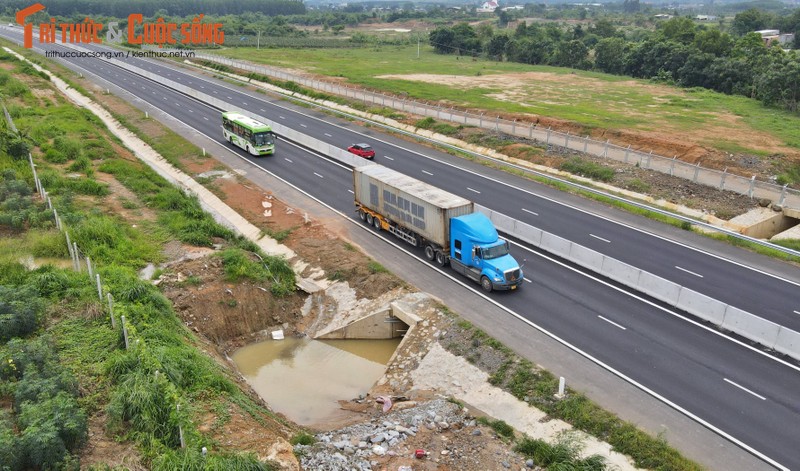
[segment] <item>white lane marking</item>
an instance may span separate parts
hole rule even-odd
[[[385,156],[383,157],[389,160],[392,160],[393,162],[394,158],[387,156]]]
[[[348,189],[347,191],[352,194],[354,194],[354,192],[353,191]]]
[[[320,178],[324,178],[323,176],[315,172],[313,173]]]
[[[539,214],[535,212],[528,210],[524,208],[521,208],[522,210],[535,216],[538,216]]]
[[[266,112],[266,110],[262,108],[260,108],[260,111],[265,112]]]
[[[332,137],[332,135],[328,133],[324,133],[324,135],[328,137]]]
[[[597,317],[623,330],[627,330],[626,327],[623,326],[600,315]]]
[[[284,158],[284,160],[286,160],[288,162],[293,163],[293,161],[287,158]]]
[[[226,98],[231,99],[233,98],[230,96],[226,96]]]
[[[422,170],[422,172],[428,175],[433,176],[433,173],[429,172],[425,170]]]
[[[476,193],[478,194],[482,193],[480,191],[473,189],[469,187],[467,187],[468,190]]]
[[[203,119],[208,120],[208,118],[204,116]]]
[[[218,92],[217,91],[213,91],[213,93],[218,94]]]
[[[529,283],[533,283],[532,282],[531,280],[527,278],[523,278],[523,280]]]
[[[796,314],[800,315],[800,311],[794,310],[793,312]]]
[[[181,105],[179,103],[175,102],[175,104],[177,107],[181,107]]]
[[[206,88],[204,86],[200,85],[200,88]]]
[[[283,116],[280,116],[279,114],[279,118],[282,119],[287,119]]]
[[[590,233],[589,235],[592,237],[607,243],[611,243],[611,241],[601,237],[595,235]]]
[[[143,90],[146,90],[146,87],[142,87]],[[155,93],[155,92],[154,91],[154,93]]]
[[[190,109],[188,111],[191,113],[195,112],[194,111]]]
[[[675,266],[676,269],[683,271],[690,274],[698,277],[703,278],[703,275],[696,273],[678,266]]]
[[[301,123],[301,125],[300,123],[301,127],[307,128],[307,125]]]
[[[243,102],[242,101],[243,105],[248,105],[248,103],[247,102]]]
[[[765,401],[766,399],[765,397],[758,394],[732,381],[726,378],[723,378],[725,382],[726,382],[752,395],[760,399]]]

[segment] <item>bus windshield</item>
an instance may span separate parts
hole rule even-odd
[[[274,142],[274,134],[271,132],[257,132],[259,133],[254,133],[253,137],[253,141],[254,145],[260,147],[266,145],[272,145]]]

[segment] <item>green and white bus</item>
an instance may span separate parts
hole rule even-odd
[[[249,153],[256,156],[273,154],[275,137],[270,126],[236,112],[224,112],[222,115],[222,126],[225,139],[245,150]]]

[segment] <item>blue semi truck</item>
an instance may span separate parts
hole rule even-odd
[[[441,266],[449,264],[457,272],[479,283],[485,291],[518,289],[523,280],[522,268],[509,253],[509,243],[500,237],[490,220],[483,214],[475,211],[472,202],[380,165],[357,166],[353,171],[355,204],[359,217],[377,230],[385,230],[413,245],[423,247],[425,257]]]

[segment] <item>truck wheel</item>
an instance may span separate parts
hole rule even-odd
[[[440,251],[436,251],[436,262],[439,266],[443,266],[442,267],[446,265],[446,257],[444,253]]]
[[[364,221],[366,220],[366,214],[363,210],[359,210],[358,212],[361,220]]]
[[[366,221],[368,225],[372,225],[373,223],[374,218],[373,217],[371,214],[367,214],[366,217]]]
[[[482,275],[481,280],[481,285],[482,289],[486,292],[491,292],[492,290],[492,284],[488,277]]]
[[[433,261],[435,257],[436,253],[434,249],[431,245],[427,245],[424,250],[425,256],[429,261]]]
[[[381,230],[381,222],[379,218],[375,217],[373,220],[373,225],[377,232]]]

